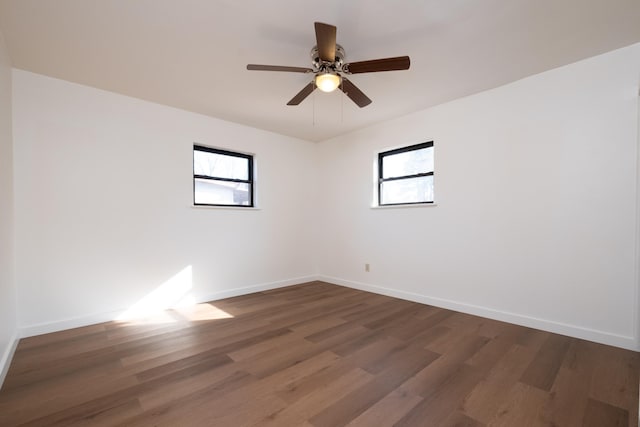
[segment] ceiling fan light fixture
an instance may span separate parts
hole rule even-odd
[[[341,82],[341,77],[337,74],[329,72],[324,72],[326,73],[318,74],[315,78],[315,84],[317,88],[324,92],[332,92],[336,90],[339,86]]]

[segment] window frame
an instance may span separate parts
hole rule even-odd
[[[192,164],[193,178],[192,182],[193,198],[193,202],[194,206],[209,206],[216,207],[239,208],[255,208],[254,181],[254,155],[252,154],[237,152],[224,149],[210,147],[193,143]],[[249,188],[249,205],[235,204],[223,204],[201,203],[196,203],[196,193],[195,189],[196,183],[196,179],[201,179],[215,181],[222,181],[248,184]],[[248,160],[248,169],[247,180],[195,174],[195,151],[201,151],[216,154],[240,158]]]
[[[383,159],[386,157],[412,151],[416,151],[421,149],[433,147],[435,143],[432,141],[425,142],[398,148],[378,153],[377,195],[377,206],[382,207],[420,205],[434,205],[434,200],[429,201],[413,202],[389,203],[382,203],[382,185],[384,182],[404,180],[429,176],[434,176],[434,171],[420,173],[388,178],[383,178]]]

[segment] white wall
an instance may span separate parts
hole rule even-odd
[[[635,348],[637,303],[636,204],[638,85],[640,78],[640,43],[593,58],[321,143],[321,175],[326,184],[322,194],[323,214],[320,272],[326,280],[616,345]],[[435,140],[435,207],[371,210],[374,154],[382,149]],[[364,263],[371,263],[371,273],[364,273]]]
[[[192,271],[192,296],[199,301],[308,280],[315,274],[312,235],[308,222],[312,216],[316,175],[313,152],[317,148],[310,143],[22,71],[13,70],[16,209],[16,244],[19,322],[27,335],[108,319],[140,300],[180,272],[182,279]],[[192,208],[192,148],[193,142],[256,154],[258,210]]]
[[[8,363],[15,347],[17,337],[16,314],[16,295],[14,277],[14,229],[13,164],[12,120],[11,103],[12,96],[11,79],[11,64],[2,33],[0,33],[0,387],[8,367]]]

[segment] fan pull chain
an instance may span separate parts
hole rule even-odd
[[[344,120],[344,95],[345,97],[343,82],[342,78],[340,83],[341,87],[341,124],[343,124]]]
[[[312,126],[315,127],[315,105],[316,97],[315,90],[312,94]]]

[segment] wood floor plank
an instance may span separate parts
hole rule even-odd
[[[44,420],[39,420],[36,422],[27,424],[24,426],[43,425],[52,427],[85,426],[89,427],[102,426],[113,426],[129,418],[142,412],[138,401],[134,398],[120,403],[109,408],[105,408],[92,412],[87,416],[75,413],[68,417],[53,421],[48,417]]]
[[[384,337],[368,344],[360,348],[347,356],[343,357],[344,360],[357,366],[365,368],[380,359],[380,355],[388,354],[390,352],[395,348],[403,345],[402,341],[398,340],[393,337]],[[424,353],[433,359],[437,358],[439,356],[432,353],[426,352]]]
[[[361,331],[365,332],[361,325],[349,322],[330,327],[318,332],[308,335],[303,338],[314,343],[317,343],[329,338],[339,335],[345,332],[348,332],[356,328],[357,328]]]
[[[438,427],[484,427],[485,425],[459,411],[458,412],[454,412]]]
[[[420,396],[411,395],[397,390],[394,390],[353,420],[346,425],[350,427],[391,426],[395,425],[404,415],[410,411],[423,400]]]
[[[523,374],[521,381],[526,384],[536,387],[546,391],[550,391],[552,387],[559,369],[564,359],[566,353],[573,339],[563,336],[550,334],[529,367]]]
[[[401,364],[387,369],[378,374],[371,382],[359,388],[309,420],[315,427],[329,427],[339,425],[344,425],[353,420],[401,384],[433,361],[433,354],[414,347],[408,347],[403,354],[404,358]]]
[[[545,407],[548,397],[548,393],[540,389],[518,381],[509,391],[509,394],[507,399],[487,425],[489,427],[510,427],[517,426],[546,427],[550,425],[550,421],[546,418]]]
[[[442,322],[455,314],[455,312],[448,310],[442,309],[438,309],[432,312],[422,319],[421,324],[426,332],[427,331],[432,328],[442,324]]]
[[[233,392],[238,389],[254,384],[258,380],[246,372],[227,370],[225,368],[218,371],[219,376],[210,382],[198,383],[198,386],[190,390],[183,391],[179,396],[161,396],[163,390],[170,389],[173,384],[169,384],[167,388],[161,387],[146,390],[140,393],[143,412],[125,419],[118,425],[127,426],[135,426],[163,424],[168,425],[192,425],[183,420],[185,413],[188,419],[188,414],[221,398],[225,395]]]
[[[258,379],[243,371],[238,371],[238,367],[233,364],[227,364],[216,368],[202,372],[159,385],[154,388],[145,390],[140,392],[137,397],[142,409],[146,411],[161,407],[165,405],[171,405],[184,399],[188,399],[198,393],[205,394],[214,384],[216,389],[225,387],[226,391],[231,391],[230,383],[237,384],[239,380],[250,382]]]
[[[529,365],[535,356],[535,352],[528,348],[514,344],[506,354],[500,359],[483,379],[466,397],[462,405],[462,412],[472,418],[487,424],[491,420],[501,405],[508,399],[510,392]]]
[[[629,423],[628,411],[600,401],[589,399],[586,410],[584,414],[583,425],[585,427],[600,427],[604,426],[611,427],[627,427]]]
[[[311,335],[329,328],[334,327],[346,323],[346,321],[339,317],[334,315],[329,316],[320,316],[310,319],[304,319],[303,321],[293,324],[288,327],[291,330],[305,336]]]
[[[517,327],[510,328],[503,328],[498,333],[494,330],[490,333],[493,335],[487,343],[475,354],[466,361],[468,364],[485,369],[489,369],[502,359],[505,354],[512,349],[514,344],[523,332]],[[488,338],[486,329],[483,332],[478,334]]]
[[[482,378],[483,372],[476,368],[463,363],[453,374],[448,376],[445,381],[441,382],[437,388],[430,389],[422,394],[423,400],[400,420],[394,425],[398,427],[420,425],[418,424],[440,426],[454,412],[460,407],[464,399]]]
[[[640,359],[638,353],[447,310],[320,282],[313,282],[211,302],[191,309],[171,310],[157,316],[107,323],[21,340],[0,393],[0,426],[59,426],[76,425],[105,426],[301,426],[305,427],[362,426],[535,426],[614,425],[637,426]]]
[[[333,353],[329,351],[325,351],[305,359],[282,370],[276,371],[266,379],[274,386],[270,391],[282,399],[281,390],[296,390],[295,396],[302,396],[301,390],[304,389],[303,383],[309,383],[314,387],[309,387],[309,391],[323,384],[318,378],[327,376],[330,377],[329,371],[341,363],[341,359]],[[293,401],[290,399],[283,399],[289,401]],[[349,366],[349,370],[354,366]]]
[[[420,304],[415,303],[402,307],[397,310],[391,310],[384,316],[364,323],[364,326],[372,330],[385,328],[399,324],[405,323],[407,319],[413,316],[416,312],[420,310]]]
[[[274,328],[268,324],[256,323],[252,327],[251,322],[247,325],[242,325],[231,330],[224,328],[217,329],[215,333],[203,331],[199,337],[192,337],[184,342],[177,342],[173,340],[165,340],[160,337],[156,337],[164,344],[150,349],[138,349],[127,352],[120,360],[124,366],[134,370],[136,366],[146,366],[143,370],[209,351],[215,354],[234,351],[246,346],[250,346],[267,338],[284,335],[290,332],[285,328]]]
[[[446,354],[448,359],[455,359],[461,362],[465,361],[473,356],[490,341],[490,339],[464,330],[461,334],[451,330],[448,334],[442,336],[424,348],[439,354]]]
[[[547,340],[550,334],[549,332],[523,327],[522,329],[522,333],[516,341],[516,343],[525,347],[529,347],[533,348],[540,349]]]
[[[415,345],[427,348],[432,343],[437,340],[441,339],[441,337],[446,336],[451,333],[451,329],[445,326],[437,324],[435,326],[429,327],[422,332],[414,336],[410,341]]]
[[[591,386],[589,391],[590,397],[617,407],[633,407],[637,408],[637,401],[633,395],[633,391],[639,389],[638,376],[635,374],[638,370],[639,361],[637,355],[624,350],[597,344],[591,344],[590,348],[597,351],[595,364]]]
[[[341,378],[358,367],[356,365],[338,357],[327,360],[324,364],[307,370],[309,374],[293,380],[287,381],[281,385],[276,387],[275,394],[281,399],[290,404],[296,402],[305,397],[319,390],[323,390],[329,387]],[[370,379],[373,376],[367,373]],[[331,353],[322,353],[326,355]]]
[[[311,392],[301,396],[294,400],[289,399],[287,406],[282,410],[273,413],[262,419],[255,424],[257,426],[291,426],[298,425],[311,418],[326,408],[358,388],[371,381],[373,376],[366,372],[358,368],[351,368],[340,375],[325,383],[324,387],[315,387]]]
[[[343,343],[332,348],[332,351],[337,354],[344,357],[348,356],[372,344],[383,342],[385,342],[385,334],[379,331],[368,331],[352,340]],[[400,344],[399,340],[395,343]],[[392,340],[386,340],[389,342]]]
[[[142,382],[173,375],[178,373],[182,376],[189,376],[207,370],[211,370],[223,365],[232,363],[234,361],[226,354],[218,354],[202,353],[197,355],[182,359],[143,371],[136,374],[136,378]]]
[[[265,378],[300,364],[303,361],[311,359],[316,356],[324,353],[311,343],[302,340],[295,346],[291,346],[284,348],[275,348],[262,353],[238,363],[243,369],[260,378]]]
[[[188,414],[192,422],[201,423],[196,425],[251,425],[270,418],[275,414],[281,413],[287,406],[286,402],[279,398],[274,391],[283,385],[296,381],[306,376],[311,372],[337,360],[336,356],[328,352],[324,352],[314,358],[279,371],[269,376],[259,379],[222,395],[217,394],[217,398],[198,402],[187,401],[182,407],[174,409],[171,419],[175,421]],[[241,412],[240,408],[249,401],[253,409],[254,403],[259,406],[254,413],[242,415],[227,412]],[[161,425],[166,421],[164,416]],[[206,408],[201,407],[204,404]]]
[[[0,421],[4,415],[7,424],[0,422],[0,425],[11,425],[8,420],[20,420],[24,422],[44,417],[57,411],[61,408],[71,407],[138,385],[139,381],[134,376],[121,374],[116,371],[101,372],[96,371],[95,375],[89,376],[85,371],[75,375],[71,375],[17,390],[13,390],[10,395],[10,399],[5,398],[8,394],[0,393]]]
[[[386,318],[393,313],[400,313],[409,307],[413,307],[415,303],[404,301],[400,304],[397,304],[392,301],[387,300],[379,304],[371,306],[359,311],[343,316],[343,319],[349,322],[355,322],[361,324],[370,324],[380,319]]]
[[[293,345],[301,339],[301,334],[297,334],[293,332],[289,331],[282,335],[262,340],[253,344],[240,348],[234,351],[227,352],[228,356],[236,362],[256,357],[263,353],[265,353],[278,348],[287,347]]]
[[[552,423],[559,426],[580,426],[588,404],[589,394],[590,376],[567,368],[563,366],[559,369],[556,380],[551,391],[545,412],[549,414],[545,417]]]
[[[377,352],[374,357],[365,362],[361,362],[361,367],[368,372],[376,374],[392,369],[396,366],[403,364],[408,354],[416,353],[420,354],[426,365],[437,359],[440,355],[425,349],[420,349],[407,343],[402,343],[389,348],[389,351],[385,352]]]

